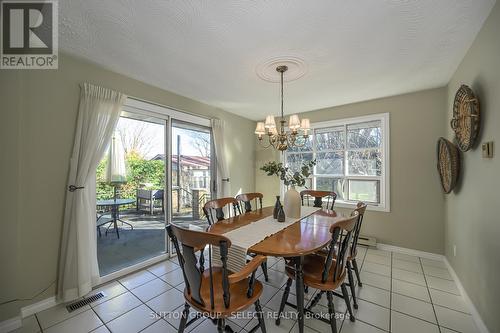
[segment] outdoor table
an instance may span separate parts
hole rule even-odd
[[[129,223],[120,219],[119,210],[119,206],[129,205],[135,203],[136,199],[123,198],[125,199],[118,199],[96,200],[96,207],[111,207],[111,220],[97,226],[99,227],[105,224],[109,223],[109,224],[106,230],[106,236],[111,225],[113,225],[113,227],[116,232],[118,238],[120,237],[117,222],[119,220],[122,224],[126,224],[130,226],[133,231],[133,226]],[[102,215],[96,220],[98,221],[104,215]]]

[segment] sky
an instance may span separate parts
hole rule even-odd
[[[122,117],[121,117],[117,126],[117,130],[125,133],[125,140],[129,139],[132,140],[134,136],[140,136],[144,138],[144,141],[148,142],[147,147],[143,152],[147,160],[159,154],[165,154],[164,139],[165,125]],[[181,151],[183,155],[200,156],[199,152],[193,146],[193,140],[195,140],[191,135],[193,131],[176,127],[172,127],[172,136],[174,139],[174,143],[172,147],[172,154],[177,154],[177,143],[176,145],[177,136],[180,135],[182,144]],[[126,147],[126,142],[123,143]]]

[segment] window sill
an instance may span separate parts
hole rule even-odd
[[[353,211],[356,207],[356,203],[347,202],[338,200],[335,201],[334,209],[337,208],[344,208],[353,209]],[[390,207],[371,205],[373,204],[367,204],[367,210],[370,211],[389,212],[390,212]]]

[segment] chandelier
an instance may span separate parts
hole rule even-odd
[[[270,115],[267,116],[265,122],[258,122],[256,128],[255,133],[257,136],[260,144],[265,148],[273,147],[278,150],[283,152],[292,147],[300,147],[304,146],[309,135],[308,133],[311,128],[309,119],[303,119],[300,122],[298,115],[290,115],[288,123],[288,130],[286,126],[287,123],[284,116],[283,101],[283,81],[284,73],[289,69],[285,65],[276,67],[276,71],[280,73],[281,79],[281,117],[279,121],[279,128],[277,128],[274,116]],[[301,144],[297,138],[302,136],[304,140],[303,139]],[[264,136],[267,136],[267,144],[264,143]],[[298,132],[302,130],[302,135]]]

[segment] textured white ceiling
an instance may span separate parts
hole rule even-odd
[[[256,73],[256,68],[270,59],[281,56],[296,57],[305,61],[307,72],[304,76],[285,85],[285,112],[289,114],[442,86],[447,83],[475,37],[496,0],[336,0],[208,1],[180,0],[176,1],[154,0],[143,1],[121,0],[84,0],[78,1],[60,1],[60,47],[64,51],[90,60],[112,70],[176,93],[210,104],[251,119],[263,119],[267,113],[279,113],[279,84],[263,81]]]

